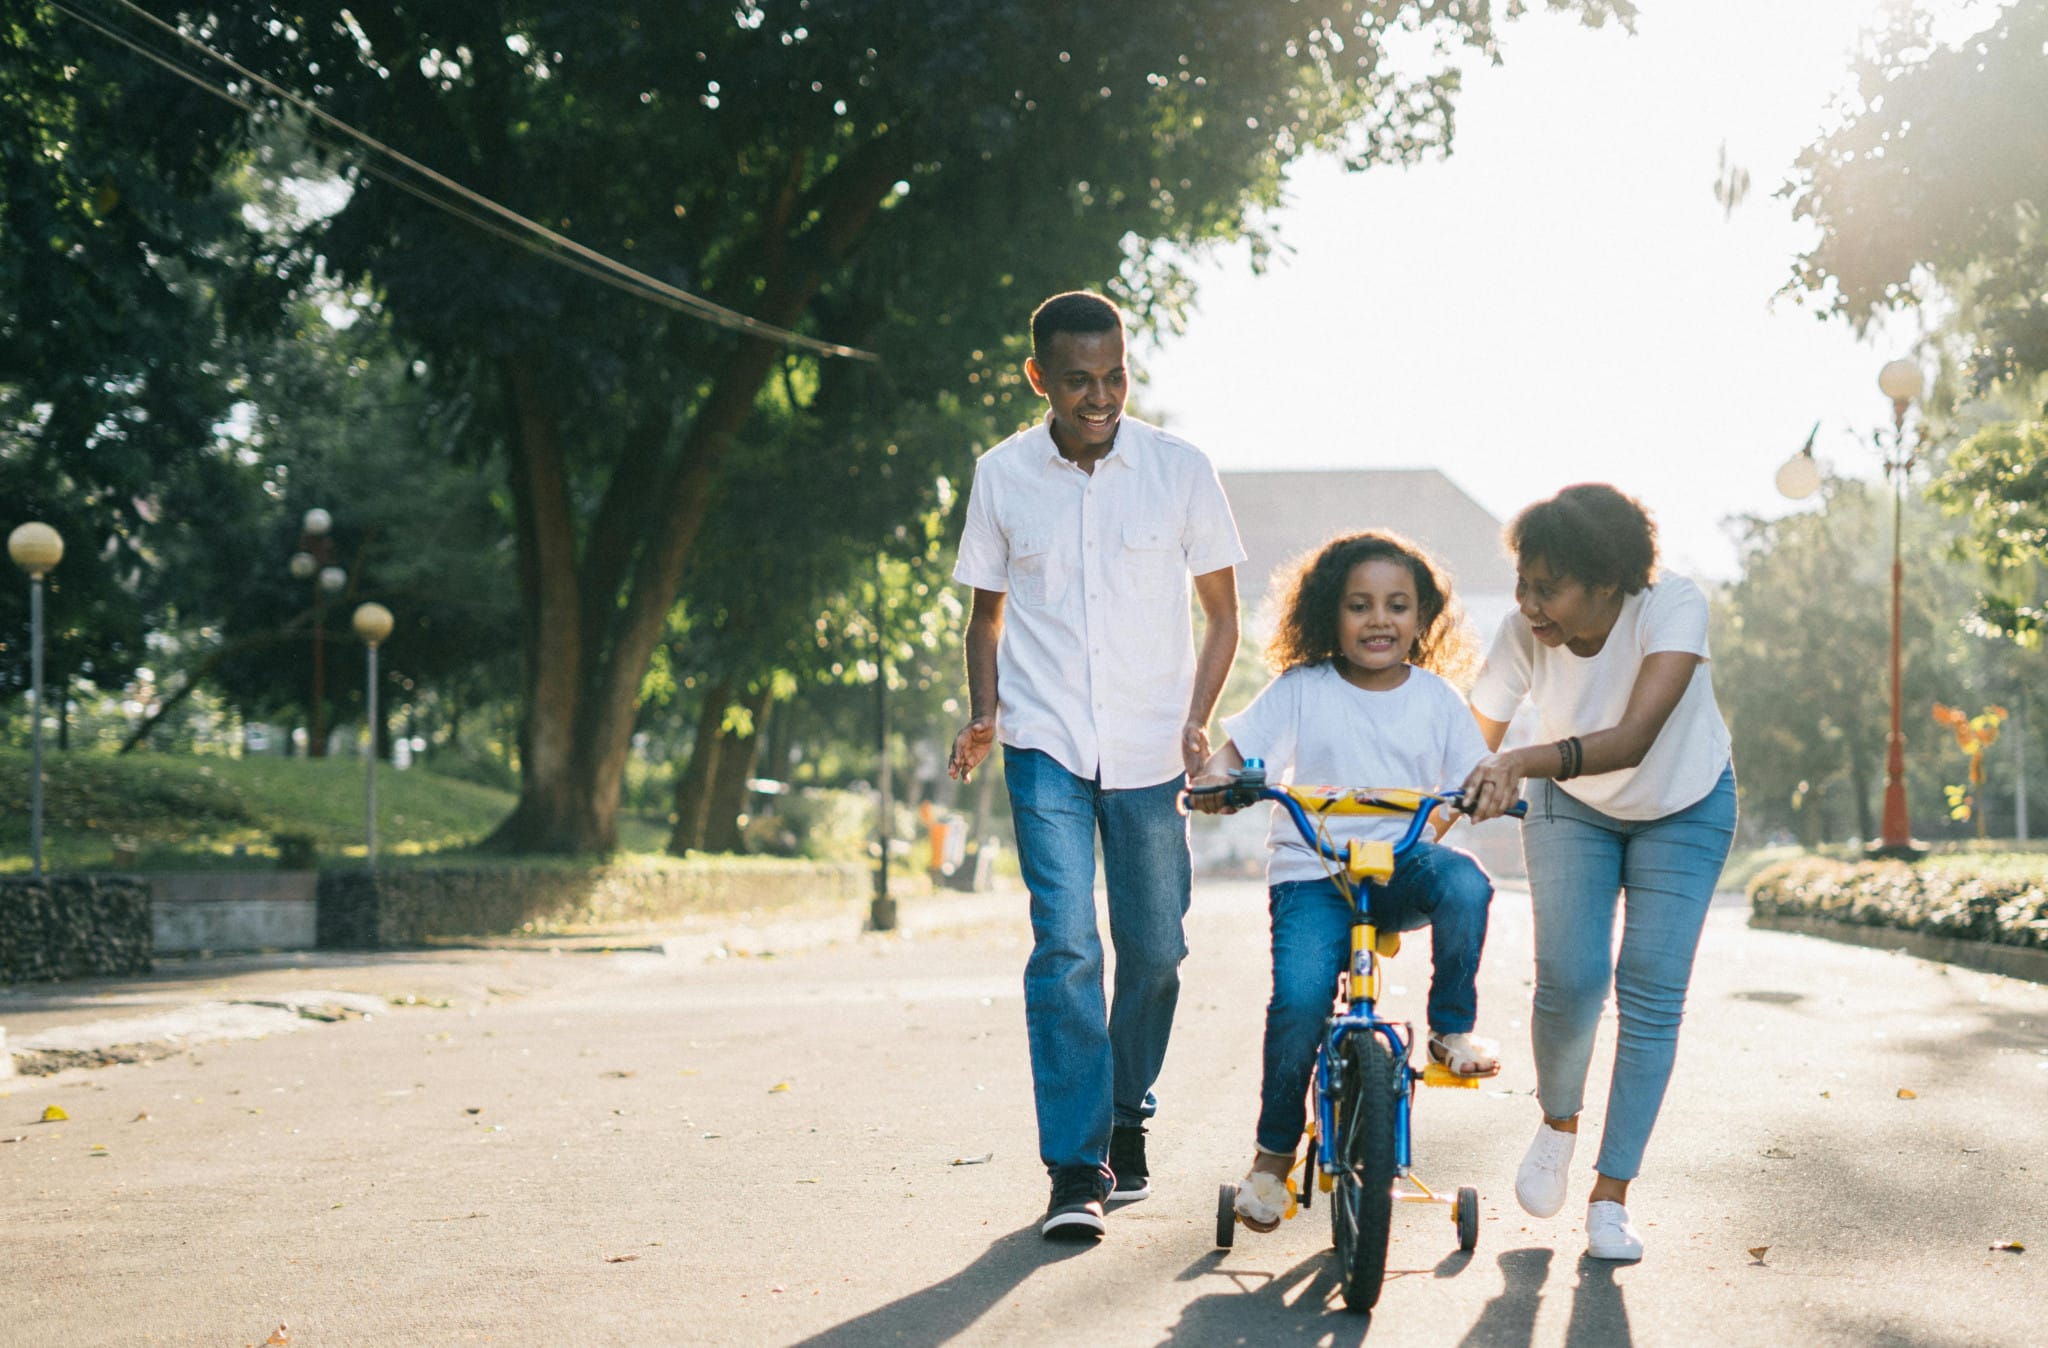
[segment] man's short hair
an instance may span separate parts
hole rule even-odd
[[[1115,305],[1099,294],[1087,291],[1072,291],[1058,294],[1046,300],[1034,312],[1030,321],[1033,358],[1041,360],[1056,336],[1064,332],[1083,334],[1120,330],[1123,325],[1122,315]]]

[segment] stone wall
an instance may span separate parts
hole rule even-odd
[[[873,893],[873,868],[853,863],[711,859],[675,862],[661,867],[431,868],[331,869],[320,872],[317,941],[321,948],[375,948],[407,945],[438,937],[568,933],[657,925],[697,913],[781,907],[810,902],[864,901]]]
[[[134,877],[98,875],[68,875],[35,879],[18,877],[0,878],[0,983],[46,981],[95,976],[127,976],[151,971],[153,944],[150,888]]]

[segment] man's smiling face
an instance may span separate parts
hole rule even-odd
[[[1118,328],[1095,332],[1060,332],[1053,337],[1042,357],[1026,361],[1026,372],[1034,390],[1050,403],[1052,438],[1067,457],[1096,458],[1109,451],[1127,400],[1128,390],[1124,333]]]

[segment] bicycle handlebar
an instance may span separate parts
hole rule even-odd
[[[1183,788],[1178,797],[1183,811],[1191,797],[1222,795],[1230,805],[1241,806],[1268,799],[1283,807],[1308,846],[1330,860],[1342,863],[1347,859],[1321,839],[1309,818],[1310,811],[1325,816],[1332,814],[1406,814],[1412,817],[1401,839],[1394,844],[1394,856],[1401,856],[1413,847],[1435,809],[1441,806],[1457,811],[1466,811],[1462,790],[1425,791],[1412,789],[1276,786],[1267,784],[1261,760],[1251,759],[1224,785]],[[1518,800],[1505,814],[1518,819],[1527,816],[1527,802]]]

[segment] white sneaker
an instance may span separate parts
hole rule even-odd
[[[1537,1217],[1553,1217],[1562,1207],[1567,1193],[1569,1165],[1575,1149],[1577,1134],[1554,1129],[1546,1122],[1541,1124],[1519,1167],[1515,1187],[1518,1200],[1526,1212]]]
[[[1644,1247],[1640,1234],[1630,1221],[1627,1210],[1621,1203],[1602,1200],[1589,1204],[1586,1225],[1588,1241],[1587,1254],[1593,1258],[1616,1261],[1634,1261],[1642,1259]]]

